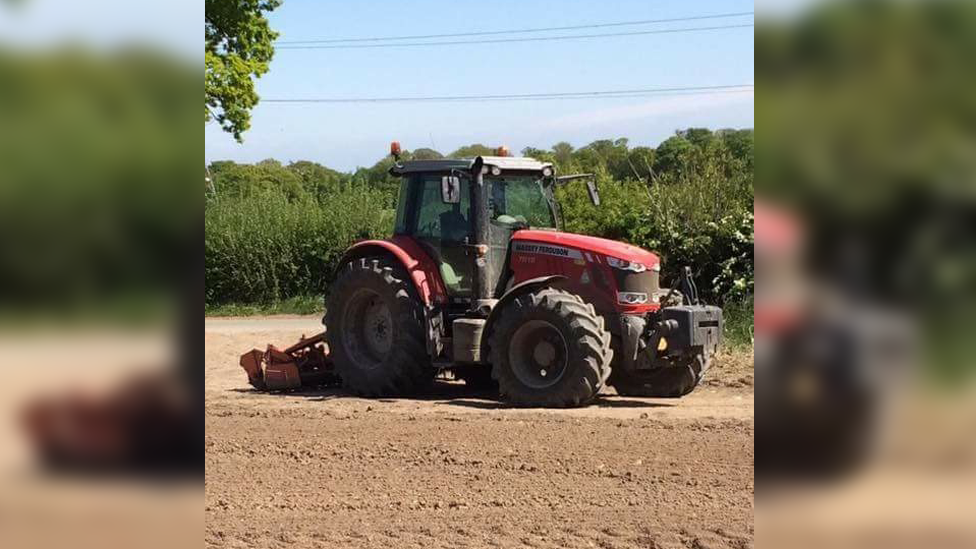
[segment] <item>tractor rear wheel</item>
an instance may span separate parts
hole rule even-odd
[[[711,358],[706,359],[700,354],[694,354],[674,359],[670,365],[654,369],[629,372],[620,368],[614,368],[609,380],[609,384],[614,387],[619,395],[626,396],[673,398],[685,396],[694,390],[703,378],[710,364]]]
[[[415,393],[429,384],[435,374],[426,351],[422,305],[401,266],[386,258],[368,257],[353,260],[346,265],[331,289],[326,313],[327,337],[335,367],[344,387],[354,393],[364,396],[389,396]]]
[[[612,355],[609,333],[605,330],[603,318],[597,315],[592,305],[586,303],[578,296],[558,289],[545,288],[517,297],[502,310],[489,338],[489,354],[492,365],[492,376],[497,380],[502,397],[515,405],[524,406],[564,407],[583,405],[592,400],[603,387],[609,374]]]

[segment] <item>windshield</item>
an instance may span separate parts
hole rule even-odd
[[[490,185],[491,195],[489,205],[491,221],[498,224],[514,226],[527,226],[533,228],[556,228],[556,222],[541,179],[531,176],[499,176],[485,178],[486,183]]]

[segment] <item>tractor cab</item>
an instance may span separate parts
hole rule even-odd
[[[436,263],[451,302],[457,304],[468,303],[475,295],[475,285],[479,266],[487,270],[486,298],[495,294],[502,279],[510,242],[515,231],[527,229],[554,231],[559,229],[559,213],[553,194],[554,177],[552,165],[529,158],[515,158],[504,156],[486,156],[479,159],[409,161],[395,164],[390,173],[402,177],[394,235],[414,239]],[[487,226],[487,238],[479,244],[472,204],[480,198],[471,196],[476,183],[470,172],[475,162],[481,162],[482,191],[486,205],[484,216]]]

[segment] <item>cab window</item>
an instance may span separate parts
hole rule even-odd
[[[429,239],[435,239],[447,242],[462,242],[469,234],[470,220],[470,211],[468,182],[462,179],[460,188],[461,198],[460,203],[454,204],[446,204],[442,201],[440,176],[425,176],[420,183],[417,217],[414,234],[419,237]]]
[[[524,176],[490,177],[489,182],[491,189],[491,198],[489,203],[491,220],[497,223],[505,225],[520,225],[536,228],[555,228],[556,224],[551,208],[543,190],[541,181],[534,177]]]
[[[465,240],[470,234],[470,199],[468,182],[462,178],[460,186],[460,202],[456,204],[447,204],[442,201],[440,175],[419,176],[412,182],[415,187],[411,211],[413,212],[412,234],[427,250],[438,264],[442,279],[451,297],[463,297],[471,295],[473,279],[473,261],[466,248]]]

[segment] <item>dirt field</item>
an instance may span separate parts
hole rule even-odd
[[[709,384],[682,400],[624,398],[609,394],[585,409],[528,411],[506,408],[486,395],[473,393],[458,383],[438,383],[432,396],[422,399],[361,400],[330,390],[284,395],[252,393],[236,361],[240,353],[268,342],[286,343],[319,330],[319,318],[208,319],[206,322],[206,543],[208,547],[425,547],[553,547],[745,548],[753,546],[753,401],[751,360],[724,358],[712,371]]]

